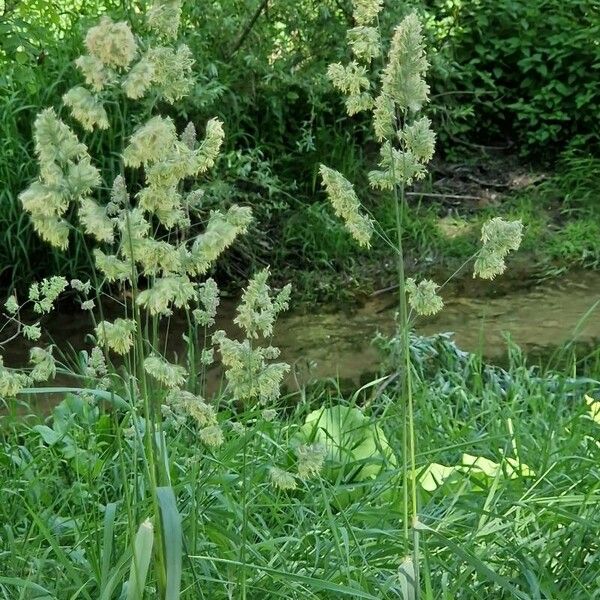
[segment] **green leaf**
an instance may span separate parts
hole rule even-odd
[[[439,487],[444,484],[446,480],[459,471],[459,468],[454,466],[450,467],[437,463],[430,463],[419,475],[419,481],[424,490],[431,492],[435,491]]]
[[[244,566],[256,572],[261,572],[271,575],[275,580],[290,581],[295,581],[301,583],[311,589],[311,591],[322,591],[331,592],[336,595],[334,597],[348,596],[365,600],[378,600],[379,596],[374,596],[358,588],[345,586],[322,579],[305,575],[289,572],[291,571],[277,569],[263,565],[245,563]],[[234,560],[218,558],[213,556],[189,556],[192,558],[240,567],[243,564]]]
[[[97,398],[113,404],[117,408],[128,411],[130,410],[130,406],[123,398],[116,394],[104,390],[70,387],[37,387],[35,388],[24,388],[19,393],[20,395],[43,394],[63,394],[71,392],[74,393],[80,393],[85,392],[93,395]]]
[[[53,429],[45,425],[37,425],[33,427],[33,430],[39,433],[45,442],[48,446],[52,446],[62,439],[62,434],[58,433]]]
[[[329,468],[329,475],[334,479],[341,473],[347,475],[352,472],[352,480],[362,481],[376,477],[381,471],[389,466],[396,466],[396,461],[387,439],[381,428],[373,422],[358,408],[337,405],[329,408],[322,408],[309,414],[300,430],[300,435],[306,441],[324,444],[327,454],[327,460],[332,464]]]
[[[108,581],[112,552],[114,525],[116,510],[116,503],[107,503],[104,514],[104,525],[101,570],[101,579],[100,588],[101,592],[105,589]]]
[[[18,588],[29,589],[35,592],[48,595],[48,597],[55,597],[51,592],[39,585],[33,582],[19,578],[15,577],[10,577],[0,576],[0,584],[8,586],[12,586]]]
[[[415,600],[418,585],[416,579],[416,574],[413,561],[410,557],[406,557],[399,566],[398,573],[398,577],[402,593],[403,600]]]
[[[182,571],[182,540],[181,517],[177,507],[175,495],[171,487],[158,487],[156,491],[161,514],[163,538],[166,558],[166,585],[165,600],[178,600],[180,595],[180,591]]]

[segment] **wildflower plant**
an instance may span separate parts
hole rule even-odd
[[[268,284],[268,269],[256,274],[245,291],[235,320],[246,336],[242,342],[230,338],[222,331],[213,332],[219,305],[219,288],[208,275],[221,255],[246,232],[252,220],[251,209],[233,204],[206,212],[202,202],[202,179],[217,162],[225,134],[223,123],[217,118],[179,128],[173,119],[153,112],[158,100],[172,104],[189,93],[193,83],[191,53],[185,44],[177,44],[181,13],[181,0],[155,0],[147,11],[143,36],[133,32],[129,24],[104,17],[88,31],[85,41],[87,53],[75,60],[85,82],[66,92],[63,102],[75,124],[67,124],[53,107],[41,111],[33,125],[39,176],[19,197],[38,235],[52,246],[67,249],[72,229],[83,230],[96,265],[92,282],[53,277],[33,285],[26,302],[12,295],[4,303],[7,337],[0,346],[21,336],[34,342],[46,337],[40,319],[30,323],[23,315],[25,305],[39,318],[49,315],[62,293],[75,294],[83,310],[90,311],[95,347],[81,353],[78,364],[70,369],[55,360],[52,345],[32,347],[29,369],[7,368],[0,355],[0,395],[3,401],[24,393],[35,393],[34,384],[53,379],[59,371],[83,378],[88,388],[73,388],[83,398],[121,399],[118,406],[129,409],[122,428],[132,433],[126,439],[138,440],[146,462],[146,484],[155,513],[154,532],[159,541],[169,534],[163,528],[158,504],[171,481],[166,452],[165,433],[186,427],[209,452],[225,442],[218,409],[204,398],[206,368],[213,362],[215,349],[220,353],[228,384],[225,398],[235,403],[269,403],[279,397],[281,382],[289,366],[275,360],[280,352],[268,342],[278,315],[289,306],[290,286],[274,294]],[[107,177],[76,132],[80,128],[89,135],[111,127],[110,109],[124,102],[146,103],[146,117],[127,135],[120,153],[120,175]],[[188,356],[182,361],[168,355],[166,342],[161,336],[175,310],[185,313],[188,325],[184,338]],[[161,542],[156,545],[156,576],[161,598],[179,584],[165,580],[166,548]],[[103,299],[119,289],[121,316],[106,315]]]
[[[419,504],[416,468],[414,389],[410,347],[410,331],[413,313],[425,316],[436,314],[443,308],[442,286],[429,279],[418,282],[405,276],[403,242],[406,204],[405,189],[424,178],[435,150],[435,136],[430,119],[422,113],[428,102],[429,89],[426,79],[428,64],[420,19],[415,13],[408,14],[393,30],[390,40],[384,40],[379,27],[379,16],[384,4],[378,0],[353,0],[353,16],[356,26],[347,31],[347,39],[351,58],[347,64],[338,63],[330,65],[327,73],[333,86],[345,96],[346,113],[350,116],[360,112],[370,113],[373,127],[373,136],[380,145],[378,167],[368,173],[369,184],[375,192],[388,193],[393,203],[396,223],[396,240],[385,240],[396,249],[399,293],[398,331],[402,342],[401,372],[404,407],[403,481],[404,505],[404,539],[408,550],[412,523],[412,561],[415,573],[413,585],[418,592],[419,568]],[[352,184],[340,173],[328,166],[321,165],[320,172],[325,190],[336,214],[359,245],[369,247],[373,234],[383,235],[381,226],[370,218],[360,202]],[[485,224],[482,230],[482,247],[475,257],[474,275],[490,280],[505,271],[505,257],[520,246],[522,234],[521,221],[507,222],[497,217]]]

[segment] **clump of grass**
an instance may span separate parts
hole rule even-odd
[[[496,597],[582,597],[597,584],[597,542],[595,534],[600,498],[598,465],[600,429],[582,395],[599,393],[587,380],[525,367],[516,352],[508,370],[485,366],[479,357],[462,353],[444,337],[413,341],[413,363],[417,385],[417,478],[421,499],[420,516],[425,596]],[[200,445],[193,424],[164,423],[171,482],[181,519],[184,543],[181,598],[223,598],[257,594],[270,598],[398,598],[402,589],[397,569],[405,552],[402,529],[401,468],[389,464],[373,479],[359,480],[365,458],[353,458],[341,472],[335,459],[327,459],[320,474],[305,481],[298,476],[294,439],[313,408],[357,407],[368,419],[353,435],[377,422],[396,456],[401,457],[402,437],[393,413],[400,391],[393,382],[396,365],[393,346],[384,379],[354,397],[345,399],[331,386],[306,390],[306,402],[297,395],[283,396],[268,415],[259,406],[234,413],[224,405],[219,417],[224,433],[223,445],[211,449]],[[148,469],[134,415],[105,410],[69,393],[46,425],[31,417],[27,420],[2,419],[3,561],[0,591],[7,598],[45,593],[48,597],[67,597],[78,592],[85,597],[117,597],[121,584],[131,579],[132,549],[140,527],[153,508],[138,474]],[[500,466],[495,470],[472,467],[455,471],[446,480],[426,479],[428,465],[461,466],[464,454],[484,458]],[[268,473],[273,466],[290,474],[296,488],[282,491]],[[156,577],[151,568],[145,583],[147,597],[155,597]],[[507,459],[518,460],[516,470],[507,470]]]
[[[251,277],[236,312],[237,336],[213,329],[221,295],[208,273],[218,258],[248,230],[252,211],[235,204],[207,212],[201,179],[215,165],[224,137],[223,123],[211,118],[200,141],[193,123],[181,131],[148,100],[146,117],[125,134],[115,165],[95,164],[96,144],[86,144],[53,108],[42,111],[34,124],[39,176],[19,197],[41,238],[57,248],[68,248],[74,227],[83,230],[95,262],[92,282],[53,276],[32,286],[27,297],[11,295],[4,304],[6,342],[22,337],[38,343],[44,319],[67,290],[93,320],[92,349],[68,355],[47,344],[33,347],[29,368],[11,368],[0,362],[0,394],[10,413],[2,422],[3,567],[0,590],[5,596],[121,598],[385,598],[463,594],[531,597],[573,593],[596,576],[588,566],[598,548],[586,538],[596,506],[597,478],[583,458],[595,447],[596,414],[579,398],[584,388],[575,380],[550,374],[543,378],[516,361],[509,372],[485,367],[478,358],[463,354],[444,338],[425,340],[410,336],[414,314],[430,315],[443,308],[443,284],[405,279],[403,246],[406,221],[405,187],[424,175],[435,146],[428,118],[416,116],[427,100],[426,63],[419,21],[412,13],[394,30],[377,97],[370,96],[370,60],[383,54],[376,22],[380,2],[355,3],[355,19],[361,26],[349,32],[354,62],[329,69],[335,86],[347,93],[347,111],[373,110],[376,136],[381,143],[381,168],[368,174],[372,186],[388,195],[394,213],[395,239],[363,209],[353,185],[342,174],[323,165],[321,172],[335,212],[363,248],[377,235],[395,251],[400,295],[398,336],[387,345],[392,368],[348,398],[330,387],[281,396],[281,383],[289,369],[270,342],[278,314],[288,308],[291,288],[271,289],[268,268]],[[87,86],[65,96],[74,120],[94,133],[111,125],[110,109],[151,96],[175,102],[191,89],[191,55],[176,39],[181,2],[156,0],[147,14],[148,37],[135,37],[127,24],[104,18],[86,36],[87,53],[78,62]],[[475,274],[490,280],[504,272],[506,256],[520,246],[521,224],[493,218],[482,227],[480,248],[473,256]],[[18,399],[42,393],[64,396],[49,419],[14,419]],[[169,351],[169,323],[176,309],[187,316],[184,358]],[[222,389],[209,397],[205,380],[218,353],[224,373]],[[102,307],[107,295],[117,288],[121,315],[109,321]],[[577,524],[577,549],[566,546],[565,514]],[[37,387],[63,373],[76,381],[71,387]],[[538,546],[550,536],[551,553],[543,557]],[[573,578],[556,572],[564,559]],[[570,458],[560,465],[556,457],[565,447]],[[585,490],[573,500],[574,488]]]

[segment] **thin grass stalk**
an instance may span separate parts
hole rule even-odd
[[[144,361],[144,343],[142,335],[142,323],[139,308],[136,301],[138,296],[137,279],[137,270],[135,266],[133,245],[128,212],[126,215],[127,239],[131,256],[132,282],[132,310],[136,326],[135,340],[136,344],[135,352],[142,397],[146,421],[145,442],[147,459],[149,464],[148,468],[153,509],[155,516],[155,531],[157,542],[156,546],[157,566],[157,578],[160,591],[166,587],[166,567],[164,553],[162,527],[157,492],[158,482],[155,456],[154,411],[150,401],[148,384],[145,372]]]
[[[242,541],[240,551],[240,561],[242,565],[241,582],[241,599],[246,600],[246,539],[248,522],[247,505],[247,481],[246,477],[247,473],[247,452],[248,436],[245,426],[243,434],[243,446],[242,469],[242,508],[243,512],[242,517]],[[246,420],[246,409],[244,406],[244,416]],[[249,346],[252,347],[251,341]]]
[[[415,572],[415,588],[417,600],[419,596],[418,541],[418,530],[414,527],[418,520],[417,488],[416,473],[416,447],[415,438],[412,370],[410,351],[409,319],[405,281],[404,257],[402,239],[406,200],[405,195],[405,185],[403,181],[400,186],[394,185],[393,190],[397,243],[398,265],[397,263],[399,292],[399,324],[402,342],[403,366],[404,375],[402,388],[406,398],[406,410],[403,429],[403,448],[404,472],[403,476],[404,512],[404,531],[405,541],[408,545],[409,534],[408,527],[408,484],[410,479],[410,489],[412,514],[413,538],[413,560]],[[393,150],[390,144],[390,153],[392,176],[395,181]],[[410,478],[407,471],[407,454],[410,458]]]

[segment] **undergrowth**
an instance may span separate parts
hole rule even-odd
[[[417,396],[419,480],[424,501],[421,509],[424,598],[595,598],[600,585],[600,571],[597,523],[600,511],[600,424],[592,419],[582,396],[600,391],[598,381],[527,367],[514,347],[508,370],[486,366],[478,356],[461,352],[442,337],[414,341],[413,354],[419,379],[426,383]],[[353,397],[343,397],[332,381],[282,396],[271,415],[254,408],[235,415],[224,409],[218,418],[225,433],[224,445],[208,451],[197,443],[197,434],[188,427],[166,429],[168,470],[181,515],[185,549],[181,598],[238,598],[242,576],[250,598],[404,598],[398,570],[406,551],[402,539],[400,502],[394,499],[401,468],[389,465],[375,481],[359,482],[355,473],[371,461],[353,457],[328,460],[326,472],[286,493],[267,483],[274,454],[281,455],[311,411],[336,406],[360,407],[368,419],[352,434],[360,441],[376,422],[397,456],[401,446],[400,432],[387,414],[398,398],[394,371],[385,370],[381,378]],[[103,404],[93,407],[70,394],[48,418],[3,415],[1,425],[2,555],[0,598],[110,598],[109,589],[128,576],[132,540],[150,507],[135,472],[147,468],[141,443],[129,427],[131,421]],[[448,474],[430,465],[460,466],[466,453],[493,461]],[[511,470],[506,458],[518,459],[518,468]],[[246,546],[245,563],[238,557],[241,544]],[[284,452],[281,467],[294,458]],[[394,344],[386,343],[386,353],[394,353]]]
[[[427,62],[422,24],[415,12],[404,17],[391,32],[379,22],[380,1],[355,1],[348,35],[350,62],[329,64],[328,77],[341,94],[349,117],[362,111],[371,117],[380,157],[377,170],[345,172],[370,184],[374,200],[363,201],[341,171],[348,163],[320,165],[319,173],[333,212],[357,244],[366,250],[378,239],[392,256],[399,299],[396,336],[378,342],[384,354],[382,375],[349,395],[327,382],[283,390],[295,377],[271,342],[278,315],[290,305],[291,285],[272,287],[269,266],[256,271],[246,284],[228,331],[216,327],[221,292],[209,273],[229,248],[253,256],[245,237],[257,215],[279,210],[275,201],[262,208],[235,203],[227,180],[208,175],[215,167],[226,135],[221,119],[214,117],[200,125],[179,126],[177,103],[194,94],[193,53],[180,38],[181,0],[156,0],[130,22],[103,17],[86,32],[84,53],[75,61],[82,80],[62,96],[63,106],[44,108],[32,123],[37,172],[18,198],[39,238],[59,252],[84,253],[92,264],[90,280],[67,279],[68,270],[34,283],[26,293],[11,293],[4,302],[0,346],[33,341],[28,365],[8,365],[0,358],[2,525],[0,591],[5,597],[122,600],[202,598],[480,598],[575,598],[598,582],[598,545],[594,530],[598,507],[599,383],[592,377],[569,376],[528,368],[513,347],[508,371],[485,365],[479,357],[461,352],[445,337],[419,338],[412,334],[416,316],[432,316],[443,309],[447,283],[408,277],[408,241],[435,250],[439,234],[431,208],[409,210],[409,186],[426,179],[436,140],[430,119],[421,112],[428,105]],[[523,222],[489,214],[476,235],[480,240],[460,266],[487,281],[503,274],[523,238]],[[319,244],[321,267],[340,268],[329,256],[348,253],[348,237],[321,205],[304,212],[290,254]],[[65,295],[87,313],[93,325],[86,349],[57,347],[42,330],[47,318]],[[258,152],[224,156],[241,180],[256,169],[260,187],[278,192],[278,179]],[[60,399],[49,418],[34,414],[31,403],[43,396]],[[184,333],[171,329],[175,311],[184,316]],[[118,306],[120,317],[106,320],[106,303]],[[222,375],[218,390],[209,385],[214,370]],[[457,257],[469,247],[463,240],[454,241]],[[258,240],[277,245],[267,229]],[[181,356],[174,349],[180,335],[184,343]]]

